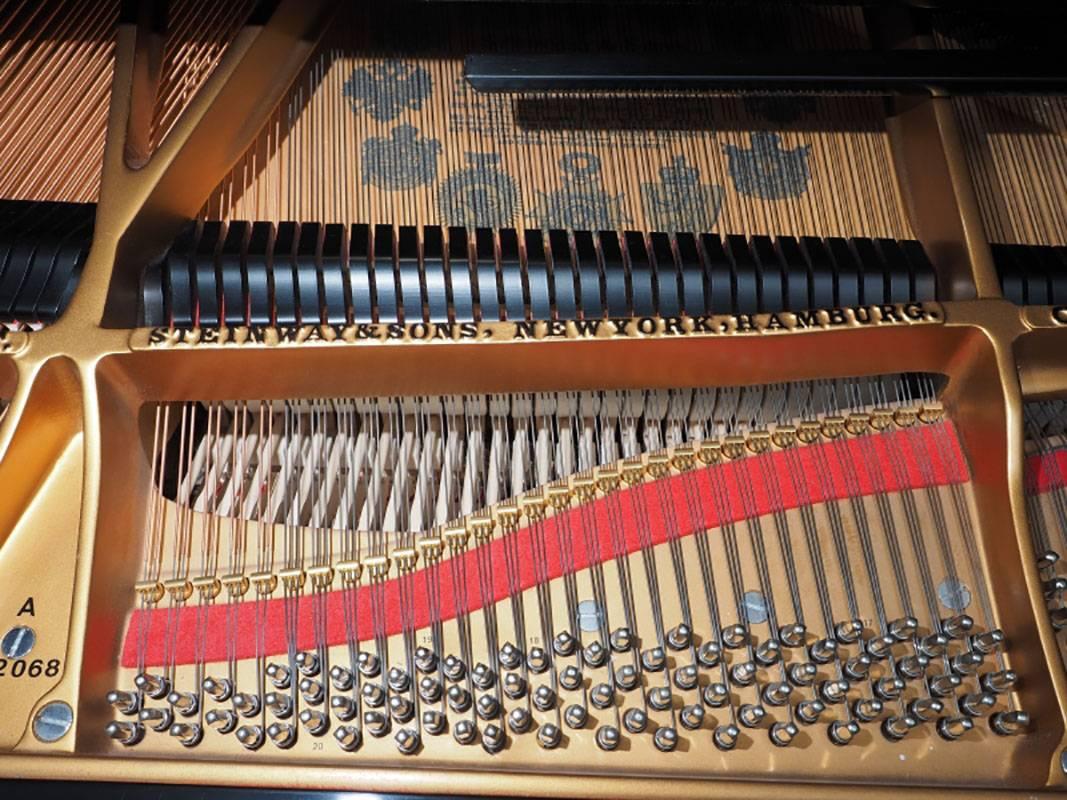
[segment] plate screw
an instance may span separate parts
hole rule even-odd
[[[73,712],[71,706],[62,701],[54,701],[46,704],[38,711],[33,720],[32,729],[34,736],[39,740],[46,743],[56,742],[64,736],[71,728],[73,721]]]
[[[18,659],[24,658],[32,649],[36,641],[36,635],[31,628],[24,626],[17,626],[10,629],[0,641],[0,652],[5,658]]]

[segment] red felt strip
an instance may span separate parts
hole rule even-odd
[[[1048,453],[1030,456],[1026,460],[1025,471],[1026,489],[1029,494],[1042,494],[1067,485],[1067,448],[1061,448]]]
[[[777,451],[702,468],[692,473],[700,493],[704,526],[708,528],[803,505],[877,493],[963,482],[970,476],[952,423],[943,423],[800,447],[791,452]],[[635,521],[635,508],[644,508],[653,545],[675,536],[692,534],[700,522],[690,518],[686,496],[687,477],[674,476],[619,491],[612,495],[548,518],[540,526],[518,530],[519,582],[524,590],[537,584],[531,537],[543,536],[546,563],[540,569],[553,579],[563,575],[558,538],[570,542],[570,561],[577,571],[590,565],[582,520],[592,520],[601,561],[617,555],[609,522],[609,505],[614,505],[612,515],[620,519],[625,553],[640,550],[642,533]],[[236,612],[236,636],[231,641],[238,659],[255,658],[257,637],[264,642],[263,656],[287,652],[284,599],[277,599],[213,605],[199,613],[196,604],[175,609],[161,608],[132,612],[122,654],[123,667],[136,667],[139,634],[144,633],[146,666],[194,663],[198,649],[206,662],[225,661],[234,630],[226,622],[231,610]],[[496,538],[487,547],[489,597],[480,596],[479,553],[473,548],[455,565],[467,591],[456,594],[451,563],[415,571],[414,625],[424,628],[432,620],[426,581],[438,581],[441,619],[447,620],[508,597],[508,577],[503,542]],[[357,627],[361,641],[374,638],[369,585],[354,591],[337,590],[325,593],[327,645],[346,643],[344,603],[358,603]],[[317,645],[312,618],[314,600],[308,590],[296,603],[297,647],[303,651]],[[384,599],[386,635],[402,632],[399,577],[384,582],[378,590]],[[897,471],[889,466],[890,451],[899,460]],[[777,479],[792,471],[799,483]],[[664,498],[673,512],[664,515]]]

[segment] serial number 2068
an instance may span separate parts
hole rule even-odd
[[[25,677],[34,678],[41,676],[54,677],[60,672],[60,659],[45,660],[41,659],[34,659],[30,661],[23,659],[11,661],[0,657],[0,678],[6,677],[19,678]]]

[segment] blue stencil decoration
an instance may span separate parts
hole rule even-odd
[[[495,153],[467,152],[466,157],[468,166],[453,173],[442,183],[437,200],[438,211],[443,224],[468,228],[487,227],[506,227],[513,223],[518,205],[518,190],[514,179],[500,168],[500,156]]]
[[[538,200],[530,215],[530,223],[546,228],[605,230],[617,229],[630,220],[622,211],[623,194],[611,195],[604,191],[600,174],[601,167],[599,158],[593,154],[584,152],[569,152],[561,158],[559,164],[565,176],[561,186],[553,192],[547,193],[538,192]]]
[[[642,183],[641,193],[648,224],[654,230],[668,232],[705,232],[713,230],[720,212],[724,190],[722,186],[700,183],[700,169],[688,164],[684,156],[678,155],[671,164],[659,169],[660,183]]]
[[[727,144],[724,149],[728,157],[728,168],[735,187],[740,194],[768,200],[778,200],[798,197],[806,191],[811,178],[808,160],[811,146],[805,145],[789,150],[782,148],[779,135],[768,132],[757,132],[750,135],[751,148],[745,148]]]
[[[441,143],[435,138],[421,137],[414,126],[403,124],[392,129],[389,137],[371,137],[364,142],[362,148],[362,182],[389,191],[405,190],[428,184],[435,180],[437,172],[437,158],[441,150]]]
[[[408,110],[419,110],[432,93],[432,78],[428,70],[411,62],[389,59],[355,69],[343,87],[343,95],[349,99],[353,112],[365,111],[373,118],[380,121],[392,121]]]

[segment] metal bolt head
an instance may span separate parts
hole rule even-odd
[[[41,707],[33,718],[32,729],[34,736],[40,741],[47,743],[55,742],[64,737],[73,725],[73,712],[71,706],[62,701],[52,701]]]
[[[36,640],[36,634],[30,627],[18,625],[8,630],[0,642],[0,654],[9,659],[20,659],[25,657],[34,647]]]

